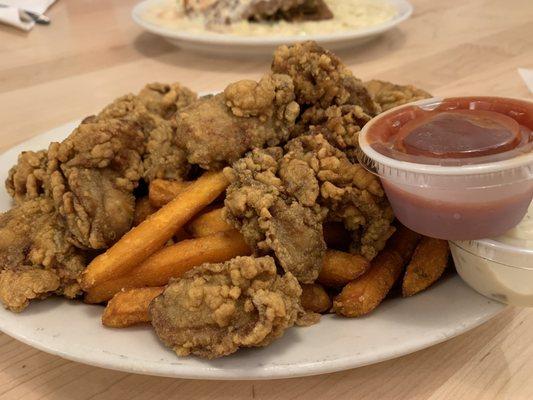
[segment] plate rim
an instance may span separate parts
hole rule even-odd
[[[399,350],[388,352],[378,359],[369,357],[361,358],[354,354],[341,359],[337,358],[295,366],[291,365],[287,366],[283,369],[275,368],[250,372],[245,377],[234,374],[234,370],[230,369],[226,370],[213,368],[207,375],[193,371],[187,372],[187,368],[181,368],[171,371],[180,364],[175,365],[164,363],[149,362],[150,368],[143,368],[140,364],[143,360],[137,360],[130,358],[123,358],[118,354],[105,353],[114,358],[108,362],[98,361],[97,353],[85,351],[88,356],[84,357],[48,346],[34,338],[11,331],[7,331],[2,327],[1,332],[29,346],[49,354],[72,361],[96,367],[129,373],[172,378],[202,380],[225,380],[232,381],[273,380],[314,376],[349,370],[384,362],[421,351],[455,338],[478,327],[499,315],[509,307],[501,304],[501,308],[478,319],[472,324],[461,327],[448,336],[441,335],[438,339],[429,340],[424,336],[425,341],[403,347]],[[75,344],[78,348],[83,349],[83,345]],[[88,307],[94,307],[95,305],[83,304]],[[461,279],[457,275],[455,279]],[[66,299],[60,299],[66,301],[71,301]]]
[[[288,43],[307,41],[326,42],[343,42],[377,35],[393,28],[411,17],[414,9],[413,5],[407,0],[381,0],[394,6],[399,13],[390,20],[384,22],[377,25],[359,29],[345,30],[337,33],[300,35],[258,36],[250,36],[250,37],[207,32],[208,33],[193,33],[185,31],[178,31],[163,27],[145,20],[141,15],[142,11],[154,3],[160,2],[162,0],[144,0],[134,6],[131,13],[132,18],[139,26],[148,31],[168,39],[184,41],[197,44],[240,46],[277,46]],[[406,8],[400,13],[400,7]]]

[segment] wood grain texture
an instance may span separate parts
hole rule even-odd
[[[533,310],[509,308],[493,320],[466,334],[426,350],[394,360],[359,369],[314,377],[275,381],[233,382],[211,382],[150,377],[106,370],[68,361],[33,349],[4,335],[0,335],[0,399],[168,399],[378,399],[382,400],[507,399],[533,399]],[[150,81],[181,81],[197,91],[221,89],[225,83],[246,77],[257,78],[268,69],[268,59],[240,60],[211,59],[182,51],[151,35],[144,33],[131,22],[130,15],[134,0],[59,0],[48,13],[54,22],[48,27],[37,26],[28,34],[0,25],[0,151],[39,133],[68,121],[91,114],[119,95],[137,90]],[[532,98],[516,71],[517,67],[533,67],[533,2],[529,0],[451,0],[447,1],[413,0],[415,12],[412,18],[395,30],[364,46],[345,51],[340,54],[361,79],[376,78],[417,85],[437,95],[486,94]]]

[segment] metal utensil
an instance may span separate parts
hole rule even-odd
[[[19,9],[19,14],[22,20],[26,22],[30,22],[31,20],[35,21],[36,24],[47,25],[51,22],[50,18],[42,14],[31,12],[33,11]]]

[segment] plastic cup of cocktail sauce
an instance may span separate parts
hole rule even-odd
[[[385,112],[368,122],[360,133],[358,159],[365,168],[379,177],[395,214],[399,221],[411,229],[427,236],[449,240],[472,240],[501,235],[518,224],[524,216],[533,197],[533,101],[493,97],[455,97],[426,99],[394,108]]]

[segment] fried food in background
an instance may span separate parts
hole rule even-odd
[[[427,92],[410,85],[398,85],[388,82],[377,80],[373,80],[365,82],[365,86],[376,103],[378,103],[383,111],[390,109],[403,104],[423,99],[433,97]]]
[[[303,4],[278,13],[273,18],[278,18],[293,22],[315,21],[319,21],[331,19],[334,17],[333,13],[324,0],[304,0]]]
[[[301,310],[300,301],[301,289],[296,279],[289,272],[282,277],[277,275],[275,261],[269,257],[256,258],[248,257],[237,257],[223,264],[204,264],[185,274],[182,279],[171,281],[164,293],[151,303],[150,312],[152,323],[159,338],[179,355],[184,356],[191,354],[210,359],[230,354],[242,347],[257,347],[265,346],[281,336],[287,328],[293,326]]]
[[[375,309],[385,298],[387,294],[400,276],[407,261],[411,256],[418,240],[418,236],[410,234],[410,232],[406,227],[398,230],[391,239],[391,243],[381,252],[377,256],[372,262],[369,270],[359,278],[347,284],[333,302],[333,309],[337,314],[348,317],[358,317],[367,314]],[[410,253],[398,253],[398,249],[413,249]]]
[[[123,289],[150,286],[163,286],[172,278],[179,278],[186,272],[197,266],[207,262],[223,262],[238,256],[251,255],[251,250],[244,240],[241,234],[234,230],[199,238],[184,240],[172,245],[164,247],[146,259],[127,273],[114,279],[106,280],[86,290],[85,302],[90,303],[100,303],[108,300]]]
[[[292,22],[299,22],[312,20],[315,21],[330,19],[334,16],[328,6],[321,0],[262,0],[242,1],[214,0],[207,1],[189,0],[184,0],[181,2],[182,8],[187,15],[194,17],[203,17],[207,26],[230,24],[236,22],[246,20],[256,21],[267,20],[271,21],[284,20]]]
[[[150,322],[149,310],[149,306],[152,300],[163,292],[164,287],[148,287],[150,288],[131,289],[117,293],[108,303],[102,316],[102,325],[115,328],[123,328],[143,323]]]
[[[440,278],[447,266],[449,257],[449,246],[447,241],[427,237],[423,237],[417,247],[406,270],[402,286],[402,296],[407,297],[416,294],[426,289]]]

